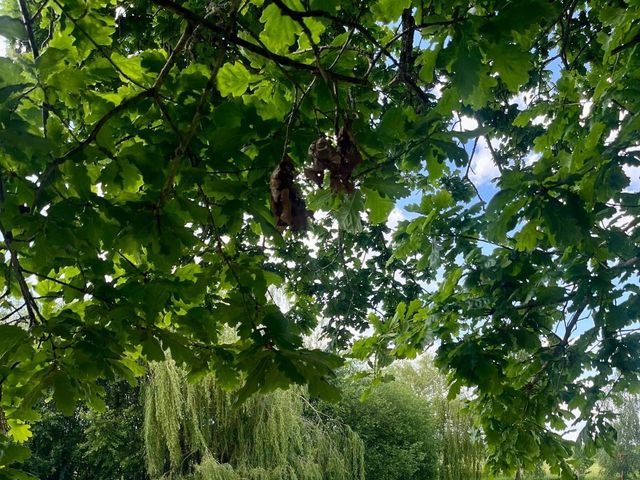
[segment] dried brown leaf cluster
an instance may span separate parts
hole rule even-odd
[[[310,145],[309,150],[309,154],[313,161],[312,167],[305,169],[304,173],[307,179],[322,187],[325,171],[329,170],[330,174],[330,187],[333,192],[341,192],[352,193],[354,189],[352,174],[355,168],[362,163],[362,158],[349,131],[344,127],[339,130],[335,147],[326,137],[320,138]]]

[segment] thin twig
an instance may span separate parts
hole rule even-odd
[[[53,282],[62,286],[70,288],[84,294],[89,294],[91,293],[86,286],[84,287],[79,287],[60,280],[53,277],[23,268],[22,267],[21,271],[28,274],[36,276],[44,280],[47,280]]]
[[[473,181],[470,180],[469,174],[471,167],[476,151],[477,145],[480,137],[476,137],[474,143],[471,155],[470,156],[465,175],[464,175],[463,179],[467,180],[474,190],[482,205],[483,210],[484,210],[486,203],[481,196],[478,189]]]
[[[17,252],[12,247],[13,236],[11,231],[5,229],[4,225],[0,222],[0,233],[4,239],[5,246],[10,255],[10,260],[11,266],[16,276],[17,281],[30,318],[30,327],[35,326],[39,320],[43,320],[36,302],[33,298],[22,272],[20,263]],[[0,175],[0,209],[4,209],[5,197],[4,182]]]
[[[577,308],[568,324],[565,329],[565,333],[560,344],[564,345],[568,345],[570,337],[575,327],[579,321],[582,313],[588,305],[588,298],[586,295],[584,299]]]
[[[194,33],[194,28],[192,24],[188,24],[185,30],[177,42],[165,64],[162,68],[152,87],[157,94],[160,87],[166,78],[172,67],[174,66],[177,59]]]
[[[37,8],[33,15],[31,17],[32,21],[36,21],[35,20],[42,12],[49,2],[49,0],[43,0]]]
[[[500,156],[496,151],[491,143],[490,139],[486,136],[482,137],[484,138],[487,144],[488,148],[497,167],[501,175],[503,172]]]
[[[162,204],[173,185],[174,180],[178,170],[181,159],[187,150],[193,138],[200,123],[203,109],[215,85],[216,77],[219,70],[222,66],[226,53],[226,48],[218,48],[218,54],[211,69],[210,77],[197,104],[196,109],[186,133],[179,135],[180,142],[174,153],[169,163],[169,170],[159,197],[158,205]],[[160,99],[156,98],[156,104]]]
[[[7,320],[15,314],[27,306],[27,304],[25,300],[20,306],[16,307],[11,311],[0,319],[0,324],[5,324],[6,319]]]
[[[28,7],[25,0],[18,0],[19,7],[23,23],[25,27],[27,34],[29,45],[35,61],[39,56],[39,51],[38,46],[36,42],[35,37],[32,26],[32,20],[29,14]]]

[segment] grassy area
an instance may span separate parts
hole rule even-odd
[[[602,480],[604,473],[601,466],[596,462],[587,472],[587,474],[583,477],[581,477],[581,480]],[[545,468],[545,472],[543,475],[539,475],[527,474],[523,475],[523,480],[558,480],[560,477],[552,475],[549,473],[547,468]],[[508,476],[491,477],[489,476],[485,477],[485,480],[514,480],[514,475]]]
[[[557,480],[561,477],[551,475],[535,476],[529,476],[525,475],[522,480]],[[601,480],[604,478],[598,474],[589,473],[585,477],[581,477],[582,480]],[[486,480],[514,480],[514,476],[508,476],[510,477],[503,476],[498,477],[486,477]]]

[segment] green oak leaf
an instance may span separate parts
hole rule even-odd
[[[454,57],[448,69],[452,75],[452,86],[456,89],[463,100],[469,99],[479,83],[486,67],[483,65],[481,52],[478,46],[466,41],[461,40],[447,47],[447,51],[451,51]]]
[[[340,206],[333,212],[341,228],[350,233],[358,233],[362,231],[363,227],[360,215],[364,208],[364,204],[362,194],[358,191],[350,194],[344,194],[341,198]]]
[[[295,43],[298,34],[302,32],[302,28],[291,18],[282,14],[279,7],[274,4],[270,4],[264,10],[259,20],[265,25],[260,35],[260,39],[267,47],[276,52],[282,52]]]
[[[532,67],[531,58],[531,54],[522,50],[516,45],[511,45],[501,43],[497,44],[488,45],[487,52],[493,63],[493,69],[499,74],[500,78],[512,92],[517,92],[520,87],[528,81],[529,77],[529,72]]]
[[[394,201],[390,198],[382,195],[377,191],[364,188],[362,189],[365,199],[365,203],[364,205],[368,212],[369,221],[374,224],[384,223],[387,219],[394,206]]]
[[[235,62],[233,63],[227,63],[221,67],[217,75],[217,81],[218,89],[223,96],[230,96],[238,97],[244,94],[247,90],[252,80],[252,76],[243,64],[239,62]]]
[[[373,5],[372,10],[375,16],[381,21],[385,23],[393,22],[400,17],[404,9],[410,8],[411,4],[411,0],[379,0]]]
[[[26,40],[26,30],[21,20],[17,18],[15,18],[5,15],[0,15],[0,36],[4,37],[8,39],[13,39]]]

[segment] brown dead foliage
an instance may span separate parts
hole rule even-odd
[[[272,173],[270,179],[270,195],[272,212],[276,220],[276,227],[281,231],[288,227],[295,231],[301,231],[307,229],[307,219],[309,213],[306,209],[306,205],[299,189],[294,182],[296,174],[292,159],[286,154]]]
[[[326,138],[321,137],[310,145],[309,154],[313,161],[313,166],[304,170],[306,178],[321,187],[323,183],[325,169],[330,171],[330,187],[333,192],[341,192],[352,193],[354,189],[352,174],[355,168],[362,163],[362,158],[348,129],[343,127],[338,131],[336,147]]]

